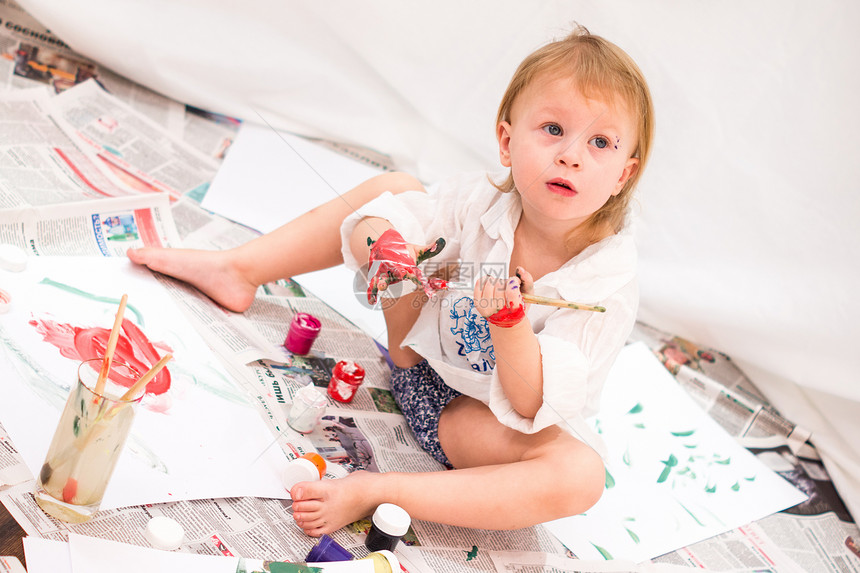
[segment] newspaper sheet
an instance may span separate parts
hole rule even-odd
[[[145,246],[168,247],[180,244],[170,213],[169,200],[166,194],[159,193],[133,197],[96,200],[46,206],[36,209],[9,209],[0,211],[0,243],[16,245],[32,255],[125,256],[127,249]]]
[[[45,90],[36,89],[0,94],[0,166],[0,208],[33,207],[88,199],[125,196],[136,194],[116,178],[90,150],[80,148],[59,125],[59,120],[50,114],[50,96]]]
[[[102,89],[93,79],[63,92],[50,100],[53,113],[71,127],[71,135],[90,147],[102,159],[143,189],[150,189],[167,192],[176,199],[186,193],[202,193],[210,184],[218,168],[218,161],[189,146],[165,129]]]

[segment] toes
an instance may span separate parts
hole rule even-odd
[[[294,512],[298,512],[306,514],[315,512],[319,512],[323,507],[322,501],[316,500],[308,500],[306,501],[294,501],[292,506]]]

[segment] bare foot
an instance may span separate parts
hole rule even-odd
[[[290,490],[293,501],[293,518],[306,534],[316,537],[332,532],[353,522],[371,515],[379,503],[371,493],[382,474],[360,471],[356,471],[341,479],[298,483]]]
[[[216,302],[228,309],[237,312],[244,312],[252,304],[258,286],[248,281],[232,263],[227,251],[215,251],[147,247],[138,249],[129,249],[126,254],[132,262],[146,266],[153,270],[181,280],[197,288]]]

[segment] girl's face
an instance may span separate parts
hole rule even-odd
[[[511,122],[500,122],[497,128],[501,164],[512,169],[513,179],[522,198],[524,215],[538,217],[538,221],[549,222],[554,221],[565,222],[571,230],[583,222],[603,205],[612,195],[617,195],[638,166],[638,159],[631,157],[636,145],[636,128],[626,108],[620,105],[610,105],[604,101],[585,98],[571,78],[538,78],[517,97],[511,109]]]

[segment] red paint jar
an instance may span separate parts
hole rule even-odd
[[[345,403],[351,402],[358,388],[362,384],[365,374],[364,369],[356,363],[351,361],[340,361],[335,366],[332,377],[328,386],[328,394],[335,400]]]
[[[309,352],[313,343],[319,334],[321,327],[321,322],[315,316],[301,312],[296,314],[291,322],[289,330],[286,338],[284,344],[287,350],[294,354],[304,355]]]

